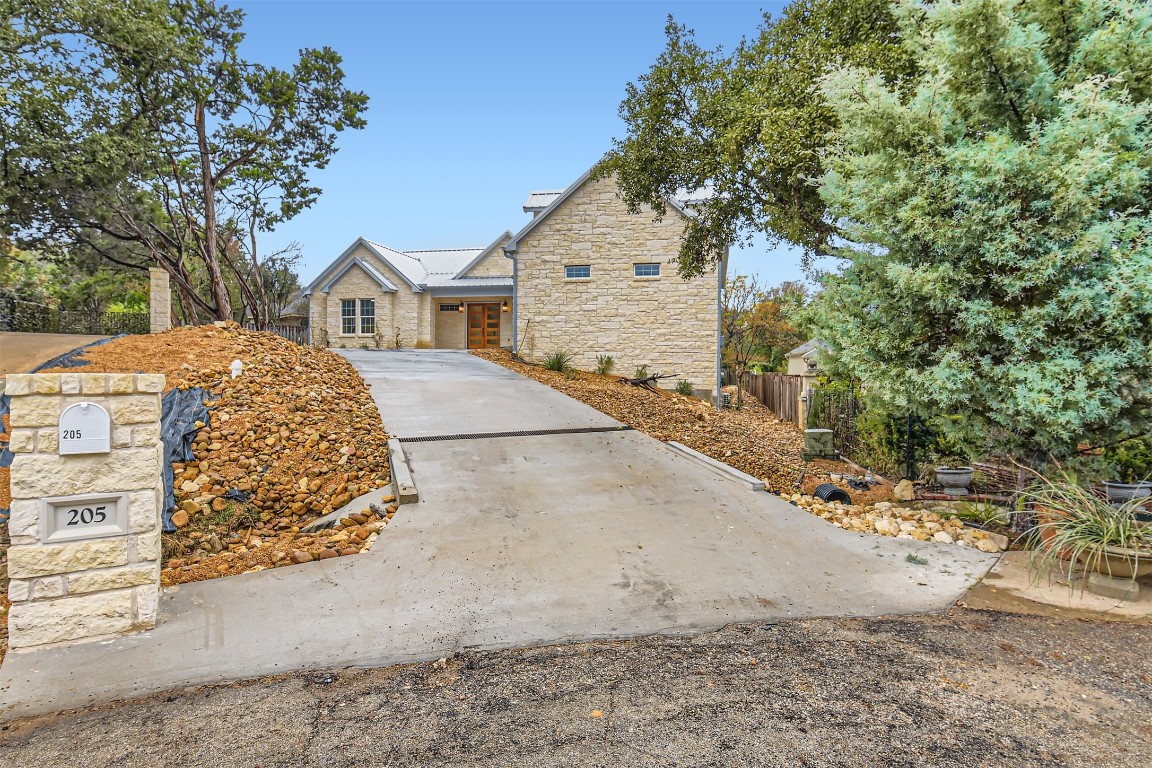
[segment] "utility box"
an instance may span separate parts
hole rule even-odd
[[[840,456],[833,446],[833,432],[829,429],[806,429],[804,433],[805,437],[802,458],[806,461],[817,459],[839,460]]]

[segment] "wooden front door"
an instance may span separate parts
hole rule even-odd
[[[468,303],[467,308],[467,345],[469,349],[477,348],[500,347],[500,331],[501,305],[497,303]]]

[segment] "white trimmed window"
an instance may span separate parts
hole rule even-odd
[[[349,335],[355,334],[356,330],[357,306],[357,299],[341,299],[341,333]]]
[[[375,305],[375,299],[341,299],[341,335],[374,335],[376,328]]]
[[[565,279],[579,279],[590,278],[591,265],[572,265],[568,266],[565,266]]]
[[[661,263],[636,263],[634,266],[634,277],[659,277],[661,274]]]
[[[360,299],[360,331],[362,335],[371,335],[375,334],[375,299]]]
[[[440,303],[439,306],[439,312],[459,312],[462,306],[458,303]]]

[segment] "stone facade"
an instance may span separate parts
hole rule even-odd
[[[431,311],[434,327],[436,349],[465,349],[467,344],[466,331],[467,304],[492,303],[501,304],[506,301],[510,304],[510,297],[494,295],[485,297],[433,297]],[[511,313],[502,311],[500,321],[500,346],[510,347],[512,343],[512,326]],[[452,311],[440,311],[440,305],[463,305],[466,312]]]
[[[159,593],[162,447],[159,424],[163,374],[9,374],[5,390],[11,397],[12,500],[9,527],[12,545],[9,551],[10,647],[14,650],[105,637],[154,627]],[[103,493],[119,497],[126,532],[47,543],[45,498]],[[111,416],[111,452],[103,454],[60,455],[59,419],[65,408],[79,402],[99,403]]]
[[[499,242],[498,247],[494,248],[472,267],[467,273],[467,277],[512,277],[513,268],[511,260],[504,255],[502,247],[509,241],[511,237],[505,237]]]
[[[149,271],[149,301],[150,333],[156,333],[169,330],[171,326],[171,300],[170,279],[167,271],[159,267],[151,267]]]
[[[519,240],[517,256],[517,322],[522,356],[537,360],[560,349],[574,355],[573,363],[578,369],[594,370],[598,354],[614,357],[616,374],[631,375],[638,366],[646,365],[649,371],[676,374],[676,378],[661,383],[670,388],[679,379],[688,379],[697,390],[713,391],[715,384],[715,349],[717,341],[717,276],[714,272],[686,281],[678,277],[674,263],[685,219],[671,206],[662,222],[647,211],[633,216],[619,198],[614,179],[588,180],[565,201]],[[659,277],[634,277],[633,266],[637,264],[661,264]],[[567,279],[565,266],[590,266],[589,278]]]

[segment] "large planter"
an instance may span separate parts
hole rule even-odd
[[[1141,578],[1152,573],[1152,551],[1146,550],[1138,550],[1116,547],[1107,547],[1101,558],[1081,557],[1081,562],[1092,560],[1092,566],[1096,572],[1118,579],[1130,579]]]
[[[1109,501],[1115,504],[1121,504],[1139,498],[1152,498],[1152,481],[1142,481],[1137,483],[1104,482],[1103,485]]]
[[[935,474],[938,484],[943,487],[945,494],[960,497],[968,495],[968,488],[974,479],[974,470],[970,467],[936,467]]]

